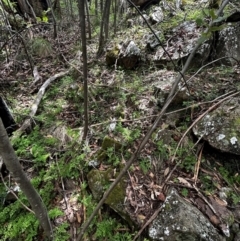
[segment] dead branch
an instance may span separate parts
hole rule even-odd
[[[16,199],[17,201],[18,199],[18,203],[19,201],[21,205],[28,211],[34,214],[35,214],[34,211],[33,211],[24,204],[15,193],[12,189],[8,187],[4,180],[2,173],[0,173],[0,176],[1,180],[5,187],[7,191],[11,193]]]
[[[35,66],[33,72],[34,81],[32,83],[30,87],[34,87],[32,86],[36,85],[37,82],[41,80],[42,80],[42,78],[39,73],[37,67],[38,66]]]
[[[47,88],[53,81],[58,79],[68,74],[69,73],[69,69],[68,71],[58,73],[53,76],[52,76],[46,80],[39,90],[31,108],[30,113],[28,117],[24,122],[20,128],[14,133],[14,136],[16,136],[20,135],[27,130],[31,130],[32,125],[33,121],[33,117],[34,117],[37,111],[42,98]]]

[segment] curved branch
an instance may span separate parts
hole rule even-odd
[[[38,109],[38,107],[43,96],[48,86],[55,80],[59,78],[64,76],[69,73],[69,70],[65,72],[61,72],[52,76],[46,80],[44,84],[43,84],[39,90],[35,99],[32,105],[31,110],[29,116],[24,122],[20,128],[14,134],[14,136],[18,136],[20,133],[20,135],[25,131],[28,129],[31,129],[32,119],[35,115]]]

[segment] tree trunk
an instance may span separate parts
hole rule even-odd
[[[17,0],[16,3],[16,9],[18,13],[26,18],[33,18],[40,17],[42,16],[42,12],[48,8],[48,4],[47,4],[46,0]]]
[[[109,18],[110,8],[111,0],[107,0],[105,1],[104,10],[102,16],[101,26],[100,30],[99,39],[99,44],[97,53],[97,57],[100,57],[102,55],[104,46],[106,39],[108,36],[108,30]]]
[[[50,8],[55,11],[55,12],[60,19],[61,15],[60,0],[55,0],[51,2],[51,5],[48,4],[48,0],[11,0],[10,3],[7,3],[3,1],[4,7],[5,10],[11,14],[13,13],[10,7],[10,5],[12,5],[14,4],[15,11],[26,19],[40,17],[44,16],[43,15],[43,11],[45,10],[45,11],[49,8]]]
[[[21,189],[26,196],[35,214],[44,230],[47,237],[51,239],[53,238],[53,233],[47,211],[43,203],[41,198],[38,193],[34,188],[26,175],[23,170],[16,155],[12,146],[10,143],[7,133],[2,122],[2,120],[0,117],[0,153],[7,168],[12,174],[12,175],[16,182],[18,182]]]
[[[87,73],[88,75],[87,66],[87,57],[86,38],[86,31],[85,12],[85,5],[86,1],[84,0],[78,0],[79,13],[80,23],[81,33],[82,47],[83,65],[83,72],[84,90],[84,121],[85,119],[84,127],[83,140],[85,140],[87,136],[88,130],[88,90]]]

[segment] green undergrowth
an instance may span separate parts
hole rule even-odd
[[[101,164],[112,167],[117,171],[121,170],[123,163],[129,159],[138,146],[146,131],[153,123],[153,119],[142,119],[149,113],[157,114],[148,106],[151,111],[139,109],[141,99],[149,99],[154,95],[150,85],[144,83],[144,77],[151,71],[149,66],[141,66],[133,71],[128,71],[121,68],[107,67],[99,63],[89,68],[89,121],[90,125],[89,130],[88,143],[83,144],[79,141],[82,128],[84,124],[84,102],[83,83],[78,72],[76,75],[72,74],[52,83],[45,93],[38,110],[37,114],[34,118],[35,127],[30,134],[22,136],[12,142],[13,146],[26,173],[47,207],[51,220],[54,224],[54,241],[64,241],[70,240],[70,228],[72,224],[66,217],[62,203],[66,193],[70,195],[69,200],[76,200],[75,207],[80,216],[78,221],[82,224],[92,213],[97,204],[89,190],[87,179],[87,175],[93,167],[88,166],[89,161],[101,158]],[[163,125],[159,127],[136,162],[143,178],[152,172],[155,176],[153,160],[157,158],[159,171],[173,168],[177,163],[177,171],[173,175],[174,182],[179,183],[178,174],[188,178],[193,176],[198,158],[191,136],[187,134],[187,141],[177,149],[178,141],[191,123],[190,114],[175,126],[168,129],[176,129],[176,133],[169,134],[170,141],[165,144],[161,138],[155,137],[160,128],[164,129]],[[6,202],[6,187],[0,182],[0,195],[1,199],[0,214],[0,234],[1,240],[23,241],[38,240],[44,240],[43,231],[34,215],[25,209],[20,201],[29,207],[28,201],[21,192],[17,193],[18,200],[11,202]],[[114,213],[104,206],[96,216],[85,234],[85,240],[131,241],[136,233]],[[203,11],[194,9],[186,13],[181,11],[175,16],[170,17],[154,27],[161,29],[164,33],[186,20],[198,21],[205,18]],[[218,184],[213,175],[200,171],[199,178],[201,189],[208,195],[214,194]],[[225,185],[232,186],[240,182],[239,176],[229,171],[228,167],[222,166],[218,170]],[[38,55],[42,52],[51,53],[51,46],[42,39],[36,39],[32,44],[32,53]],[[55,137],[50,130],[55,129],[60,126],[64,126],[69,139],[66,143]],[[211,100],[220,94],[217,92],[205,92],[199,88],[199,99]],[[129,30],[134,40],[147,32],[140,27],[135,26]],[[103,143],[107,135],[122,145],[117,151],[115,145],[104,147]],[[233,190],[228,193],[228,197],[234,205],[240,201],[239,197]],[[232,75],[232,69],[219,67],[218,76]],[[94,8],[90,7],[90,12],[94,25],[100,24],[99,17],[95,16]],[[62,190],[64,185],[70,182],[73,186],[73,190]],[[184,197],[188,196],[190,189],[182,188],[181,193]],[[201,163],[204,167],[209,166],[206,159],[202,158]],[[100,26],[95,26],[93,36],[98,34]],[[218,78],[212,74],[214,88]],[[192,105],[193,101],[184,103],[184,108]],[[19,119],[27,117],[25,111],[21,111],[22,115]],[[9,187],[14,186],[14,180],[10,180]],[[161,32],[161,40],[166,40]],[[79,41],[75,47],[79,50]],[[176,135],[176,141],[171,135]],[[134,166],[129,170],[134,172]],[[75,226],[81,226],[77,222]],[[43,51],[36,52],[39,49]],[[159,185],[164,183],[155,183]]]
[[[143,113],[138,108],[138,101],[150,91],[148,86],[143,83],[140,76],[133,72],[119,70],[116,74],[116,84],[108,88],[102,83],[90,85],[90,100],[89,105],[91,113],[90,124],[98,124],[91,127],[90,145],[83,145],[79,143],[79,130],[71,127],[67,120],[67,116],[61,117],[64,112],[78,112],[81,117],[83,113],[83,106],[82,85],[81,81],[74,81],[72,77],[68,76],[53,84],[44,97],[35,120],[37,125],[30,134],[15,139],[12,143],[24,169],[46,205],[52,221],[59,218],[63,221],[54,227],[55,240],[69,240],[70,236],[69,228],[71,224],[63,218],[65,214],[60,204],[63,197],[61,191],[61,183],[71,180],[74,184],[74,195],[77,199],[77,204],[86,209],[86,217],[90,216],[97,203],[92,196],[88,188],[86,175],[91,169],[88,165],[96,149],[100,147],[105,137],[109,135],[125,146],[116,152],[116,148],[107,146],[104,151],[105,165],[110,165],[119,171],[123,160],[129,160],[133,147],[143,136],[144,131],[139,122],[124,122],[125,119],[142,117]],[[166,164],[174,165],[178,163],[177,170],[192,177],[197,163],[196,149],[189,134],[186,143],[176,150],[178,142],[171,137],[169,143],[164,143],[162,139],[157,137],[158,129],[150,141],[149,152],[151,156],[144,154],[139,157],[137,164],[143,175],[147,176],[150,172],[154,172],[151,160],[157,157],[163,164],[159,168],[166,168]],[[29,206],[27,201],[23,194],[19,193],[19,200],[9,204],[4,203],[5,187],[0,183],[1,199],[0,223],[4,228],[0,230],[1,240],[38,240],[43,234],[38,222],[33,215],[26,210],[20,203],[20,201]],[[109,213],[103,208],[104,214],[97,214],[85,235],[86,240],[106,240],[113,241],[132,240],[135,232],[130,230],[128,225],[122,222],[120,218]],[[211,175],[200,172],[201,189],[208,194],[214,194],[217,184]],[[61,141],[52,135],[49,129],[52,125],[66,125],[66,132],[73,139],[63,145]],[[239,177],[234,175],[225,167],[221,167],[218,172],[229,186],[240,182]],[[184,117],[177,125],[175,134],[181,136],[187,129],[191,121],[189,117]],[[228,198],[235,204],[239,202],[239,196],[233,191],[229,191]],[[181,188],[181,194],[187,198],[190,191],[186,188]],[[74,121],[79,127],[83,126],[83,121],[75,117]],[[110,130],[109,127],[115,117],[117,121],[114,129]],[[201,165],[207,165],[204,157],[201,161]],[[175,155],[174,163],[170,163],[171,158]],[[185,103],[185,107],[193,103]],[[179,182],[176,177],[175,183]],[[9,186],[14,185],[10,182]]]
[[[41,196],[49,212],[49,215],[52,221],[58,218],[64,217],[64,211],[59,202],[63,198],[62,193],[58,191],[62,187],[61,183],[71,179],[75,184],[75,189],[74,194],[77,198],[77,205],[86,209],[86,215],[89,217],[96,205],[96,202],[87,188],[86,175],[90,169],[88,165],[88,160],[89,147],[80,147],[76,139],[64,147],[59,148],[60,141],[55,138],[49,133],[45,133],[43,127],[35,127],[31,133],[14,140],[13,145],[17,155],[24,169],[31,180],[32,183]],[[29,207],[28,202],[22,192],[17,193],[19,199],[10,203],[4,201],[4,196],[6,196],[5,189],[2,183],[0,183],[1,198],[0,217],[0,225],[3,227],[0,231],[1,240],[42,240],[43,230],[39,227],[39,223],[36,219],[34,215],[25,209],[20,202]],[[132,240],[133,232],[129,228],[127,224],[122,223],[119,217],[114,218],[112,215],[105,213],[99,216],[97,215],[86,234],[87,239],[94,238],[97,240],[102,240],[106,238],[111,241],[124,241]],[[55,240],[67,241],[70,237],[69,229],[70,223],[62,218],[62,222],[54,226]],[[107,154],[110,160],[116,161],[116,152],[111,148],[107,148]],[[140,134],[135,133],[132,137],[131,132],[124,134],[128,140],[132,140]],[[9,187],[13,186],[15,182],[10,182]],[[121,125],[118,129],[123,132]],[[70,132],[74,138],[74,132]],[[120,163],[120,158],[117,164],[116,165]]]

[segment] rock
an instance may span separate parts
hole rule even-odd
[[[240,22],[236,22],[238,23],[234,23],[228,24],[228,26],[219,32],[219,37],[216,48],[216,59],[224,57],[228,57],[230,58],[225,58],[220,60],[219,63],[227,65],[233,65],[237,63],[240,59]]]
[[[94,169],[93,169],[89,172],[87,176],[88,180],[88,184],[94,198],[99,201],[102,197],[105,191],[109,186],[111,182],[110,183],[110,179],[112,179],[119,174],[115,173],[114,175],[115,171],[113,168],[109,168],[105,171],[102,171]],[[106,204],[122,217],[123,219],[127,221],[130,226],[133,226],[133,222],[124,207],[125,192],[127,183],[126,182],[123,177],[121,180],[113,190],[105,201],[105,205]]]
[[[175,67],[184,64],[188,56],[192,51],[200,37],[202,33],[202,29],[198,28],[195,22],[186,21],[177,27],[173,29],[169,35],[165,36],[166,42],[164,45],[165,50],[169,53],[167,55],[163,48],[159,48],[156,52],[153,58],[154,63],[159,67],[163,67],[171,65],[172,69],[172,64],[170,60],[170,56],[175,65]],[[194,58],[192,62],[192,66],[201,66],[207,59],[209,55],[210,51],[210,45],[206,42],[201,45],[201,47],[197,51]]]
[[[115,46],[107,50],[106,57],[106,64],[110,66],[115,64],[118,59],[119,54],[121,47],[120,45],[115,45]]]
[[[106,188],[109,183],[110,178],[111,179],[113,174],[113,170],[110,168],[105,171],[101,171],[96,169],[93,169],[87,174],[88,184],[94,198],[98,201],[100,200]]]
[[[113,150],[115,153],[119,153],[122,149],[124,145],[119,142],[108,136],[105,136],[103,140],[103,142],[100,150],[97,151],[96,155],[94,155],[94,160],[98,162],[99,163],[103,162],[107,162],[109,158],[108,157],[107,151],[109,148],[113,148]]]
[[[215,110],[205,116],[197,123],[193,129],[193,131],[196,136],[205,140],[213,147],[221,151],[228,152],[233,154],[240,155],[240,132],[239,128],[240,122],[240,117],[239,98],[232,98],[230,101],[226,101],[222,104]]]
[[[58,123],[58,125],[52,126],[51,127],[47,129],[47,131],[46,135],[49,135],[50,138],[55,138],[55,139],[60,141],[59,146],[64,146],[71,142],[72,140],[71,136],[69,135],[67,131],[67,127]]]
[[[111,65],[116,64],[126,69],[131,69],[136,68],[141,58],[141,54],[140,50],[134,42],[135,41],[128,41],[128,42],[117,45],[116,45],[111,49],[107,51],[106,57],[106,61],[107,65]]]
[[[164,203],[161,211],[156,218],[152,223],[149,228],[149,235],[152,240],[177,241],[200,241],[198,240],[207,241],[226,241],[225,237],[219,234],[215,228],[203,214],[195,207],[185,201],[179,196],[174,188],[171,188],[168,192],[168,194]]]
[[[105,136],[102,143],[102,146],[101,146],[103,150],[107,150],[109,148],[114,148],[115,152],[116,151],[122,150],[120,149],[124,146],[121,143],[112,138],[108,136]]]
[[[156,71],[146,77],[146,82],[151,82],[153,89],[154,95],[157,101],[159,107],[160,106],[161,107],[164,103],[167,97],[171,90],[173,84],[177,76],[177,73],[173,71],[163,70],[159,70],[161,71]],[[171,106],[175,106],[180,105],[185,101],[189,101],[190,96],[186,88],[179,85],[178,90],[179,90],[175,97],[174,98],[171,104]]]
[[[177,11],[178,10],[183,8],[183,1],[181,0],[176,0],[175,4],[176,6]]]
[[[150,20],[152,24],[155,24],[163,21],[164,17],[164,14],[161,7],[155,7],[153,11],[150,15]]]
[[[146,44],[146,49],[152,51],[157,47],[161,45],[160,44],[159,42],[153,34],[146,34],[145,36],[144,34],[143,40]],[[162,32],[160,31],[156,31],[156,35],[161,39],[165,37],[164,36]]]

